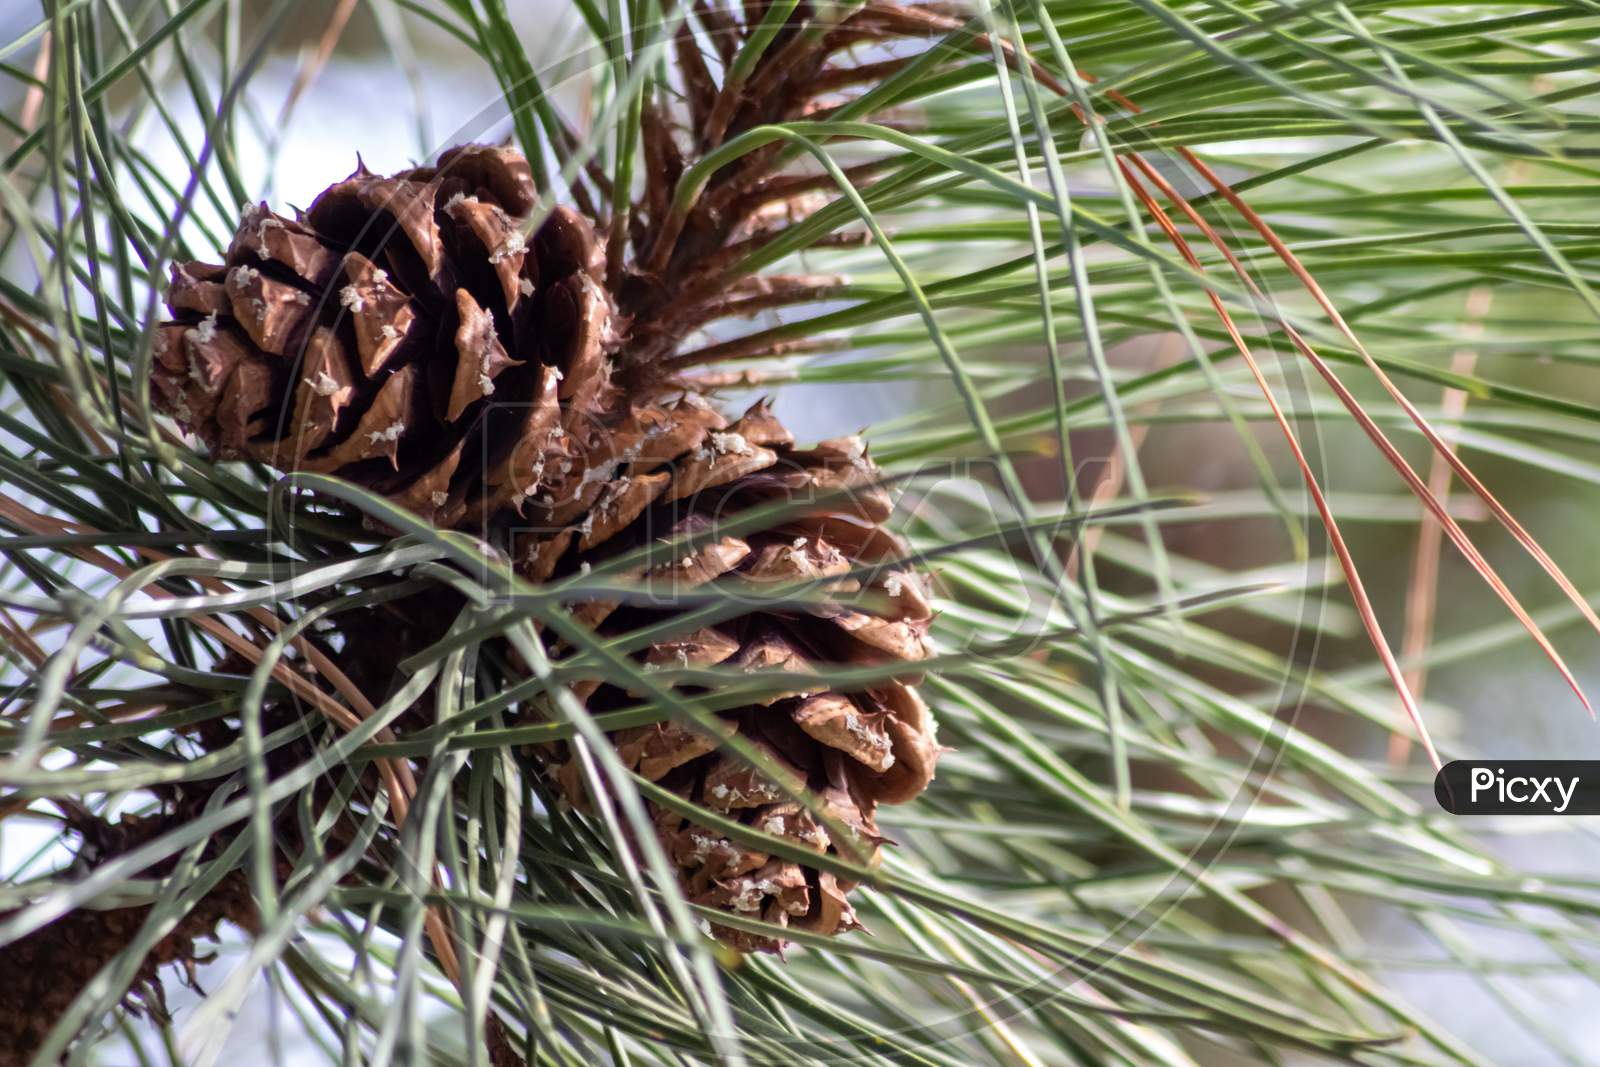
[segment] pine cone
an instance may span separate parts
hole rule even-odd
[[[541,583],[671,536],[693,538],[692,553],[632,576],[679,590],[703,583],[816,582],[838,599],[784,611],[765,611],[657,641],[641,657],[645,664],[807,672],[832,664],[907,664],[906,674],[854,693],[807,687],[721,713],[723,722],[769,753],[796,787],[808,786],[871,854],[882,839],[873,819],[877,804],[909,801],[929,783],[938,752],[931,719],[914,686],[931,616],[921,577],[904,566],[905,546],[883,527],[891,505],[858,438],[801,448],[762,402],[731,424],[681,379],[647,366],[616,375],[612,363],[631,334],[630,308],[607,291],[604,253],[587,219],[557,206],[526,242],[521,225],[537,205],[528,164],[511,149],[469,145],[446,151],[437,164],[381,179],[360,168],[291,220],[257,205],[246,212],[221,267],[194,262],[176,267],[166,299],[173,320],[160,327],[152,382],[158,406],[207,444],[216,458],[253,458],[281,470],[328,472],[387,496],[437,526],[472,530],[507,548],[524,578]],[[768,857],[661,809],[657,829],[693,901],[825,934],[857,925],[843,885],[826,872]],[[693,801],[826,854],[835,847],[824,827],[780,788],[681,722],[619,730],[612,738],[628,767]],[[623,633],[670,610],[588,601],[573,614],[603,633]],[[783,500],[812,501],[758,534],[718,535],[728,516]],[[594,711],[626,706],[631,696],[595,681],[574,687]],[[776,948],[780,942],[717,927],[718,936],[743,948]],[[556,777],[573,800],[581,799],[576,768],[557,753]]]
[[[77,908],[9,944],[0,955],[0,1064],[28,1064],[81,992],[110,964],[126,953],[149,917],[150,904],[115,908]],[[163,1022],[168,1019],[160,968],[173,964],[183,967],[192,983],[195,966],[209,957],[196,941],[221,941],[220,926],[225,920],[252,934],[259,931],[259,920],[244,873],[234,869],[196,901],[144,955],[121,1002],[124,1009],[136,1014],[147,1012]],[[84,810],[66,807],[66,826],[83,837],[77,863],[87,866],[122,856],[198,816],[202,806],[183,803],[178,811],[150,816],[125,815],[112,824]],[[148,879],[166,876],[174,864],[171,859],[143,872]],[[18,909],[0,911],[0,920],[9,919]]]

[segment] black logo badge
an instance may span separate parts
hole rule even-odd
[[[1448,762],[1437,774],[1434,785],[1435,797],[1443,809],[1456,815],[1581,815],[1600,814],[1600,761],[1552,760],[1484,760]]]

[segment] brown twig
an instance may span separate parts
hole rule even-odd
[[[1401,657],[1412,692],[1420,699],[1427,685],[1428,669],[1424,656],[1434,634],[1443,529],[1429,514],[1421,518],[1408,586],[1402,635]],[[1493,300],[1493,292],[1487,286],[1478,286],[1469,291],[1464,310],[1463,337],[1469,341],[1480,337]],[[1442,454],[1431,454],[1428,475],[1429,489],[1442,503],[1448,505],[1453,477],[1451,465]],[[1468,396],[1464,390],[1446,387],[1441,398],[1441,416],[1447,424],[1458,423],[1466,411]],[[1410,737],[1398,729],[1390,734],[1387,757],[1392,766],[1404,766],[1412,747]],[[1466,345],[1452,354],[1451,373],[1463,377],[1472,375],[1477,361],[1477,352]],[[1513,161],[1507,179],[1512,185],[1522,180],[1527,170],[1526,160]],[[1446,447],[1454,452],[1455,442],[1446,442]]]
[[[738,42],[742,36],[741,28],[733,17],[708,0],[696,0],[693,11],[718,54],[724,69],[731,63],[737,49]]]
[[[645,103],[642,113],[642,138],[647,170],[645,190],[645,208],[652,220],[663,218],[667,214],[671,191],[678,184],[684,169],[683,156],[673,136],[671,128],[654,103]]]
[[[903,57],[846,67],[830,67],[818,72],[812,80],[812,86],[819,94],[833,92],[859,84],[869,82],[876,83],[898,73],[911,63],[915,57]]]
[[[673,358],[666,363],[669,371],[738,359],[772,358],[835,350],[842,346],[842,342],[823,338],[810,338],[775,340],[770,337],[771,331],[762,331],[758,333],[705,347]]]
[[[688,331],[721,319],[746,317],[779,307],[815,302],[836,298],[846,283],[845,279],[836,276],[828,280],[814,280],[810,278],[785,279],[779,276],[764,276],[756,280],[766,283],[762,291],[746,296],[733,296],[694,306],[672,324],[674,328]]]
[[[685,288],[686,297],[697,298],[709,291],[716,291],[726,286],[728,280],[722,275],[733,266],[783,236],[795,222],[791,220],[789,225],[770,227],[755,231],[747,237],[727,245],[703,259],[692,286]],[[869,231],[861,230],[828,233],[809,243],[808,248],[853,248],[868,245],[873,240]]]
[[[1426,512],[1419,522],[1417,540],[1407,591],[1400,655],[1411,691],[1419,701],[1426,689],[1428,670],[1424,657],[1433,637],[1444,528]],[[1468,294],[1462,336],[1469,340],[1480,336],[1492,301],[1492,290],[1485,286],[1476,286]],[[1450,465],[1441,455],[1431,455],[1427,481],[1430,492],[1444,504],[1448,504],[1453,476]],[[1441,419],[1447,424],[1457,423],[1465,413],[1468,397],[1464,390],[1447,387],[1441,399]],[[1390,766],[1404,766],[1413,747],[1409,734],[1397,729],[1390,734],[1387,755]],[[1466,346],[1452,354],[1451,373],[1460,376],[1472,375],[1478,353]],[[1454,442],[1448,442],[1447,447],[1454,449]]]
[[[747,218],[765,205],[776,202],[790,201],[807,193],[835,189],[837,184],[833,176],[827,173],[812,174],[780,175],[763,181],[736,201],[732,210],[741,217]],[[890,158],[879,158],[843,168],[843,173],[852,184],[869,178],[896,161]]]
[[[870,0],[856,13],[855,20],[879,24],[900,36],[913,37],[931,36],[936,33],[951,34],[967,32],[971,39],[959,45],[974,53],[990,54],[993,46],[988,34],[971,30],[969,21],[935,12],[925,7],[907,7],[878,0]],[[1030,57],[1027,61],[1031,72],[1038,81],[1059,96],[1066,97],[1069,91],[1056,77]],[[1019,72],[1021,59],[1016,48],[1011,42],[1003,40],[998,45],[1002,54]]]
[[[11,647],[18,650],[36,667],[42,665],[48,656],[28,631],[17,622],[5,608],[0,608],[0,629],[6,633]]]
[[[797,377],[794,371],[785,369],[765,370],[745,369],[740,371],[717,372],[685,376],[681,380],[685,385],[700,391],[710,391],[733,388],[757,388],[780,383],[794,381]]]
[[[52,57],[52,31],[47,30],[41,35],[39,52],[35,59],[32,71],[36,84],[30,86],[24,98],[19,115],[20,136],[25,137],[32,129],[37,121],[45,99],[45,84],[49,74]]]
[[[676,35],[675,42],[678,65],[684,84],[684,93],[696,144],[703,150],[705,146],[701,132],[705,127],[717,96],[718,89],[691,29],[686,25],[681,25]]]
[[[301,66],[292,84],[277,118],[276,128],[279,132],[285,129],[296,105],[303,95],[315,82],[333,54],[359,0],[338,0],[323,31],[316,48]]]
[[[1120,450],[1113,446],[1113,450],[1107,458],[1105,468],[1090,495],[1086,510],[1090,512],[1114,498],[1121,492],[1126,476],[1127,462]],[[1065,567],[1068,577],[1075,580],[1080,564],[1080,548],[1083,554],[1093,554],[1105,529],[1104,524],[1090,523],[1085,525],[1081,537],[1072,545]],[[1183,342],[1178,335],[1169,334],[1158,347],[1154,358],[1143,373],[1151,373],[1171,363],[1172,350]],[[1140,449],[1151,428],[1151,423],[1145,420],[1129,430],[1129,440],[1135,453]],[[1143,405],[1142,414],[1153,415],[1159,408],[1159,400]]]

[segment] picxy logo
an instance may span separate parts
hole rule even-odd
[[[1435,797],[1444,809],[1457,815],[1567,815],[1600,813],[1600,762],[1592,761],[1454,761],[1444,766],[1435,778]]]
[[[1486,767],[1474,767],[1471,772],[1471,801],[1476,803],[1481,793],[1494,789],[1500,802],[1529,803],[1551,803],[1553,793],[1559,793],[1560,803],[1552,809],[1555,814],[1565,813],[1580,779],[1575,775],[1565,781],[1555,776],[1537,778],[1526,776],[1505,777],[1503,767],[1492,771]]]

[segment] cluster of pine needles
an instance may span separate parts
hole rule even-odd
[[[0,1061],[217,1063],[240,1017],[264,1018],[274,1041],[335,1063],[1267,1064],[1489,1064],[1483,1034],[1501,1029],[1537,1063],[1586,1063],[1585,1050],[1539,1002],[1542,980],[1592,996],[1598,883],[1578,876],[1521,877],[1476,830],[1432,807],[1430,763],[1471,752],[1425,693],[1430,676],[1500,653],[1575,690],[1600,625],[1584,587],[1496,494],[1528,485],[1592,511],[1597,237],[1596,15],[1588,5],[1258,0],[975,0],[970,4],[574,0],[556,11],[578,41],[557,58],[520,26],[511,0],[50,1],[0,49],[0,991]],[[488,66],[503,99],[463,140],[508,140],[528,157],[542,199],[593,218],[616,285],[674,287],[691,267],[715,280],[699,302],[656,299],[660,319],[635,324],[633,357],[719,389],[827,407],[830,394],[907,397],[866,433],[939,608],[922,689],[949,749],[927,794],[878,818],[892,845],[875,868],[830,856],[867,930],[831,938],[791,930],[788,957],[735,954],[715,941],[636,821],[661,788],[615,772],[610,803],[575,811],[527,753],[556,741],[599,749],[604,726],[561,692],[596,673],[624,692],[653,687],[613,638],[563,655],[540,636],[574,599],[617,592],[598,574],[520,586],[489,544],[432,526],[341,480],[210,459],[151,406],[150,370],[169,266],[225,249],[242,204],[277,200],[266,176],[241,161],[290,150],[347,31],[370,23],[428,111],[427,41],[449,39]],[[398,685],[375,693],[322,666],[317,643],[348,619],[440,589],[465,606],[445,637],[400,661]],[[287,28],[314,28],[286,103],[253,83]],[[1405,992],[1446,976],[1472,993],[1474,1012],[1430,1018]],[[804,60],[806,108],[762,121],[763,93]],[[737,211],[745,229],[704,262],[691,240]],[[630,707],[631,722],[678,715],[677,698]],[[1433,620],[1469,582],[1473,610]],[[396,732],[421,700],[432,721]],[[180,982],[205,994],[174,1012]],[[704,693],[728,678],[683,672]],[[365,145],[323,168],[334,181]]]

